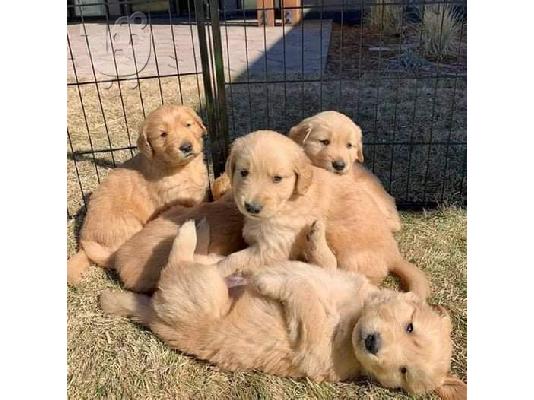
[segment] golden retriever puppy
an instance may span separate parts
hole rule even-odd
[[[68,282],[74,284],[78,282],[91,261],[102,267],[111,265],[114,253],[127,239],[140,230],[147,222],[161,211],[174,204],[192,206],[199,203],[205,198],[208,185],[208,174],[203,159],[203,136],[206,130],[199,116],[189,107],[170,105],[163,105],[148,115],[141,127],[137,143],[140,153],[125,163],[123,167],[113,170],[91,195],[84,223],[80,233],[80,250],[68,261]]]
[[[345,115],[335,111],[324,111],[303,120],[289,131],[289,136],[304,148],[305,152],[315,166],[323,168],[335,174],[352,174],[355,182],[363,188],[370,195],[386,218],[388,224],[393,232],[399,231],[401,227],[400,220],[396,207],[394,199],[385,191],[378,178],[369,171],[361,164],[364,160],[361,128]]]
[[[168,262],[161,275],[157,290],[152,297],[128,292],[104,291],[99,299],[105,313],[126,316],[148,327],[171,347],[211,362],[226,370],[256,370],[287,377],[308,377],[317,381],[338,381],[351,380],[363,375],[370,375],[386,387],[403,389],[413,394],[436,390],[448,399],[465,398],[466,384],[449,374],[451,354],[451,321],[447,314],[437,312],[412,293],[400,293],[374,287],[361,275],[345,271],[329,270],[296,261],[285,261],[256,275],[237,293],[227,287],[216,266],[194,261],[196,239],[194,222],[189,221],[179,229]]]
[[[230,192],[222,198],[213,202],[205,202],[195,207],[174,206],[150,222],[139,232],[134,235],[119,248],[115,254],[113,265],[125,287],[136,292],[152,292],[156,286],[162,269],[166,263],[179,227],[189,219],[200,220],[204,218],[210,228],[207,234],[208,238],[202,242],[208,243],[197,248],[195,257],[208,254],[216,254],[224,256],[245,248],[246,245],[241,234],[244,221],[243,216],[238,210]]]
[[[234,198],[238,209],[245,217],[243,236],[249,247],[230,255],[218,264],[222,275],[227,276],[237,273],[250,273],[263,266],[290,259],[294,260],[303,259],[302,244],[307,230],[314,221],[324,221],[327,229],[326,233],[328,242],[336,257],[338,267],[361,273],[370,279],[374,284],[380,284],[390,271],[399,277],[404,287],[425,299],[429,293],[429,284],[423,272],[403,259],[390,229],[376,204],[364,189],[354,183],[350,175],[337,175],[313,166],[301,147],[284,135],[271,131],[258,131],[237,139],[234,143],[226,165],[226,173],[230,179]]]
[[[289,130],[289,137],[303,147],[306,154],[314,165],[336,174],[352,174],[354,181],[364,189],[370,196],[384,215],[387,223],[393,232],[400,232],[401,225],[394,198],[387,193],[377,177],[360,164],[364,161],[361,129],[350,118],[336,111],[325,111],[305,119]],[[215,181],[212,188],[213,199],[217,199],[232,188],[227,174],[222,174]]]

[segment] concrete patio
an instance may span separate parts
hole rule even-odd
[[[95,81],[87,44],[89,45],[97,81],[113,79],[117,77],[129,78],[177,74],[192,74],[201,72],[201,68],[197,29],[195,25],[183,24],[120,24],[108,25],[100,23],[68,24],[68,38],[71,46],[67,47],[68,67],[68,82],[75,82],[73,63],[74,61],[78,82]],[[221,26],[221,30],[226,79],[247,79],[256,80],[271,79],[282,74],[317,74],[325,68],[332,26],[331,20],[310,20],[296,26],[258,27],[253,19],[246,24],[231,22]]]

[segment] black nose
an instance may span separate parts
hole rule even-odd
[[[180,151],[186,154],[189,153],[191,153],[192,149],[192,144],[190,142],[186,142],[182,144],[179,149],[180,149]]]
[[[333,161],[332,164],[333,168],[337,171],[341,171],[345,168],[345,164],[346,165],[344,161],[336,160],[337,161]]]
[[[366,350],[372,354],[376,354],[379,350],[380,349],[381,341],[380,334],[376,333],[372,333],[374,334],[368,334],[366,337],[364,342]]]
[[[262,205],[260,205],[256,203],[250,203],[246,202],[244,203],[246,211],[252,214],[259,214],[262,209]]]

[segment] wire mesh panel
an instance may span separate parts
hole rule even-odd
[[[443,202],[466,203],[466,1],[429,2],[368,0],[336,0],[218,1],[196,0],[145,1],[88,1],[74,0],[67,3],[69,20],[67,40],[68,96],[68,217],[80,215],[86,197],[109,171],[134,154],[138,128],[145,115],[163,103],[187,104],[200,112],[210,131],[207,153],[217,175],[222,168],[231,139],[257,129],[272,129],[285,133],[302,119],[322,110],[337,110],[350,116],[363,129],[365,163],[377,175],[401,206],[431,206]]]
[[[401,206],[430,206],[445,202],[466,203],[466,3],[461,1],[431,2],[368,0],[307,0],[297,1],[281,0],[278,6],[261,6],[267,3],[258,2],[238,14],[221,9],[223,36],[228,44],[222,48],[225,53],[229,128],[231,137],[240,136],[252,130],[269,128],[285,133],[303,118],[324,110],[335,110],[346,114],[362,127],[364,135],[365,164],[377,175]],[[273,10],[277,19],[274,25],[255,20],[256,16]],[[298,10],[304,18],[295,23],[287,17],[289,11]]]

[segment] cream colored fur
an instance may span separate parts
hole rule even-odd
[[[272,131],[257,131],[236,140],[227,162],[226,173],[230,177],[233,194],[237,207],[245,217],[243,236],[250,247],[230,255],[218,264],[223,277],[237,273],[250,273],[265,265],[269,265],[289,259],[303,259],[302,245],[306,232],[314,221],[325,221],[328,244],[336,256],[338,268],[362,273],[376,284],[380,283],[390,271],[399,276],[406,288],[425,299],[429,293],[429,283],[422,271],[403,260],[391,231],[376,204],[364,189],[354,184],[351,176],[331,174],[323,169],[312,166],[301,147],[285,136]],[[253,214],[246,209],[246,203],[262,206],[260,214]]]
[[[313,165],[337,174],[352,174],[355,184],[359,185],[372,199],[383,214],[388,225],[393,232],[397,232],[401,229],[401,225],[394,198],[386,192],[378,178],[365,168],[362,164],[364,160],[362,137],[362,130],[350,118],[336,111],[324,111],[302,121],[290,130],[288,136],[303,147],[306,154],[310,159]],[[227,174],[223,173],[215,181],[212,187],[213,199],[217,199],[232,188]],[[341,170],[336,170],[333,165],[334,161],[342,162],[346,166]]]
[[[400,387],[412,394],[434,390],[453,399],[465,398],[466,385],[448,373],[451,358],[450,319],[445,313],[435,311],[411,293],[399,293],[374,287],[362,276],[353,272],[322,269],[316,266],[295,261],[283,261],[257,274],[235,295],[229,290],[215,265],[194,262],[194,250],[197,245],[194,222],[187,222],[180,228],[168,261],[153,297],[126,292],[104,291],[100,299],[103,310],[110,314],[127,316],[148,327],[171,347],[209,361],[227,370],[257,370],[286,377],[308,377],[314,380],[340,381],[370,375],[387,387]],[[374,355],[368,352],[364,338],[371,332],[382,337],[380,348]],[[307,239],[313,241],[324,236],[324,226],[319,222]],[[326,251],[322,242],[306,250],[312,255]],[[407,332],[406,326],[413,323],[413,332]],[[312,260],[332,258],[321,256]]]

